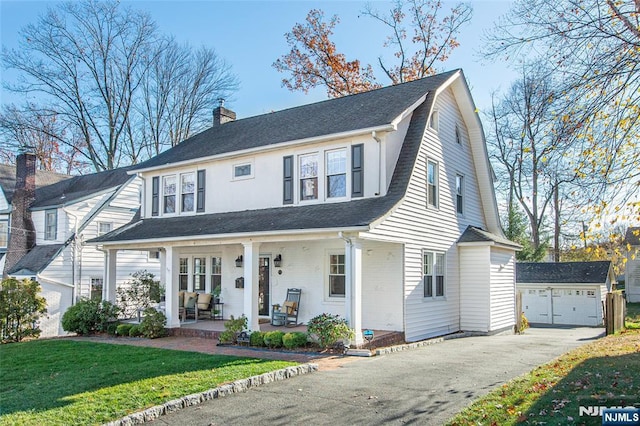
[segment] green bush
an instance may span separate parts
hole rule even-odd
[[[229,320],[226,321],[225,326],[225,331],[222,332],[219,337],[219,343],[224,344],[235,344],[237,341],[237,335],[242,331],[246,329],[247,325],[247,319],[244,315],[236,319],[231,315]]]
[[[108,325],[116,319],[120,308],[107,301],[101,301],[89,299],[84,299],[67,309],[62,318],[62,326],[65,331],[72,332],[82,335],[106,331]]]
[[[165,327],[166,323],[166,316],[161,312],[153,308],[147,308],[144,312],[144,317],[141,322],[139,327],[141,332],[144,337],[152,339],[155,338],[162,337],[166,335],[166,331]]]
[[[2,281],[0,285],[0,339],[3,343],[8,342],[18,342],[27,337],[38,338],[41,332],[38,326],[38,321],[42,315],[46,313],[46,300],[38,294],[42,290],[36,281],[26,280],[19,281],[13,278],[9,278]]]
[[[117,335],[117,328],[120,324],[117,322],[111,322],[107,327],[106,332],[110,335],[114,336]]]
[[[263,347],[265,346],[264,339],[264,333],[259,331],[256,331],[251,333],[250,338],[250,345],[256,347]]]
[[[135,272],[131,275],[132,280],[117,288],[116,290],[118,305],[124,318],[134,318],[138,312],[150,307],[152,303],[159,302],[164,295],[164,290],[159,281],[154,279],[154,275],[145,270]]]
[[[116,335],[121,336],[129,336],[130,331],[133,326],[133,324],[119,324],[116,329]]]
[[[133,324],[129,331],[129,337],[137,337],[142,336],[142,331],[140,327],[140,325],[135,324],[134,326]]]
[[[307,333],[299,332],[294,332],[290,333],[286,333],[283,337],[282,340],[284,348],[291,349],[306,346],[308,339]]]
[[[316,337],[320,346],[325,349],[335,344],[338,340],[345,339],[349,339],[353,338],[354,333],[349,327],[345,319],[342,318],[338,315],[323,313],[313,318],[309,321],[307,326],[309,334]]]
[[[283,346],[283,337],[285,333],[281,331],[277,330],[276,331],[272,331],[264,333],[264,343],[270,348],[279,348]]]

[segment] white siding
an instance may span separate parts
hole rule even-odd
[[[406,197],[396,210],[371,232],[372,238],[384,238],[405,243],[405,292],[405,337],[409,342],[460,330],[459,276],[458,251],[455,243],[468,224],[485,228],[485,224],[468,134],[451,90],[446,90],[437,98],[435,107],[439,112],[439,130],[437,134],[431,129],[426,130],[411,179]],[[445,252],[447,257],[446,286],[446,298],[429,300],[423,297],[422,268],[422,253],[423,249]],[[426,208],[426,168],[427,158],[439,163],[439,209]],[[457,215],[455,207],[455,174],[462,174],[465,178],[465,215]],[[461,127],[462,144],[458,144],[455,139],[456,123]]]
[[[632,250],[627,253],[627,261],[625,267],[625,289],[627,301],[633,303],[640,302],[640,253],[636,250],[640,247],[634,246]]]
[[[489,281],[490,283],[490,272],[488,266],[490,262],[490,250],[488,246],[465,246],[459,248],[460,256],[461,296],[460,300],[461,320],[460,326],[462,330],[468,331],[487,332],[490,330],[490,306],[491,302]]]
[[[515,323],[515,259],[514,252],[491,247],[491,252],[490,305],[490,326],[488,331],[495,331],[512,327]]]
[[[41,296],[46,299],[47,307],[47,314],[43,315],[39,323],[41,331],[41,337],[54,337],[68,334],[62,329],[61,320],[64,313],[71,306],[72,294],[73,290],[69,287],[48,282],[41,279],[39,283],[42,289]]]

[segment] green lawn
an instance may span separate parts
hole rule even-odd
[[[68,425],[101,424],[154,405],[187,395],[213,388],[221,384],[279,369],[296,363],[204,354],[200,353],[66,340],[42,340],[0,346],[0,425]]]
[[[640,329],[640,303],[627,303],[627,314],[625,320],[625,327],[629,329]]]
[[[500,425],[527,424],[536,425],[601,424],[601,417],[580,416],[579,406],[627,406],[640,403],[640,330],[631,329],[621,333],[603,338],[573,350],[525,375],[515,379],[476,401],[450,421],[449,425]],[[640,304],[628,304],[627,323],[640,324]]]

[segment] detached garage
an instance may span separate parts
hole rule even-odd
[[[610,261],[600,261],[596,262],[534,263],[516,263],[516,288],[522,296],[522,310],[530,323],[563,325],[603,326],[605,294],[610,291],[614,276]]]

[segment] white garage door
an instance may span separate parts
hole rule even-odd
[[[522,293],[522,305],[525,316],[529,322],[534,323],[551,324],[551,317],[550,313],[549,292],[547,289],[524,289]]]
[[[553,324],[582,325],[597,326],[602,324],[602,319],[598,317],[597,300],[595,290],[583,289],[552,289],[553,317]]]

